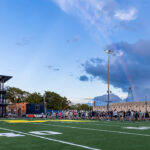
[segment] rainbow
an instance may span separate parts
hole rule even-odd
[[[102,36],[106,41],[108,43],[111,45],[112,45],[113,49],[117,49],[116,47],[105,32],[99,25],[92,15],[78,3],[77,4],[79,8],[82,12],[84,14],[88,17],[88,19],[92,21],[92,22],[96,27],[101,34]],[[123,69],[130,84],[129,86],[132,86],[133,93],[134,99],[138,99],[137,98],[134,85],[133,80],[129,72],[126,64],[124,60],[119,57],[118,56],[119,62],[123,68]]]

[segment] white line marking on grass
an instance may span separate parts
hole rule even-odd
[[[98,125],[98,123],[94,123],[93,121],[93,123],[89,122],[85,123],[82,123],[80,124],[93,125],[97,125],[106,126],[110,126],[111,127],[112,126],[117,127],[121,127],[121,125],[109,125],[104,123],[103,125],[103,123],[99,123]],[[74,125],[74,123],[79,124],[81,123],[78,122],[72,122]],[[60,122],[63,123],[69,123],[67,122]]]
[[[75,123],[78,124],[82,123],[80,124],[94,125],[107,126],[108,126],[112,127],[110,126],[114,127],[112,126],[117,127],[123,127],[127,125],[132,125],[132,123],[136,125],[146,125],[141,123],[143,122],[131,122],[125,123],[127,122],[122,122],[118,123],[120,122],[115,122],[115,124],[110,124],[111,122],[111,121],[107,122],[109,121],[105,122],[100,122],[96,121],[98,122],[85,122],[87,123],[83,122],[60,122],[63,124],[64,123],[69,124],[67,123],[72,124],[73,123],[74,125]],[[113,120],[112,122],[113,123]]]
[[[112,120],[112,124],[110,124],[115,126],[116,125],[117,126],[118,125],[119,126],[120,124],[120,127],[130,126],[129,125],[131,126],[133,125],[140,126],[145,126],[150,127],[149,124],[149,122],[135,122],[131,121],[127,122],[114,122]],[[111,122],[105,122],[107,121],[103,122],[103,124],[107,124],[107,125]],[[113,124],[114,123],[115,123],[115,125]],[[146,123],[146,124],[145,125],[145,123]]]
[[[115,123],[115,125],[119,125],[124,124],[131,125],[133,123],[137,125],[143,122],[135,122],[131,121],[125,122],[127,121],[119,122],[119,120],[117,121],[103,121],[104,124]]]
[[[79,147],[86,149],[93,150],[99,150],[101,149],[97,149],[86,146],[73,143],[59,140],[54,139],[41,136],[28,133],[26,133],[14,130],[5,128],[0,128],[2,130],[4,130],[14,132],[25,135],[36,137],[47,140],[56,142],[60,143],[74,146]]]
[[[141,124],[136,124],[132,122],[130,123],[119,122],[121,123],[119,124],[120,123],[114,124],[109,124],[104,122],[102,123],[97,124],[99,123],[94,124],[96,123],[92,124],[94,125],[98,125],[109,126],[119,127],[123,127],[128,125],[132,125],[132,123],[136,125],[140,125]],[[90,124],[89,122],[88,124]],[[110,123],[110,122],[109,121],[109,123]],[[84,122],[84,124],[85,124],[85,123]]]
[[[51,131],[32,131],[28,133],[39,135],[58,135],[63,133]]]
[[[126,129],[141,130],[149,130],[150,128],[150,127],[140,126],[142,127],[122,127]]]
[[[130,135],[143,136],[150,137],[150,134],[140,134],[136,133],[124,132],[120,131],[106,130],[100,129],[86,128],[77,127],[69,126],[55,125],[50,124],[36,123],[30,123],[32,124],[36,124],[50,126],[64,127],[67,128],[79,129],[83,130],[87,130],[91,131],[89,130],[94,131],[107,132],[112,133],[125,134]]]
[[[0,133],[0,136],[9,137],[20,137],[25,135],[20,134],[8,133]]]

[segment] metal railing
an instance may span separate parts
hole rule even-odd
[[[0,99],[0,104],[3,105],[7,105],[11,102],[9,100],[5,100],[3,99],[4,100]]]
[[[9,87],[4,87],[2,88],[1,86],[0,91],[8,91],[9,89]]]

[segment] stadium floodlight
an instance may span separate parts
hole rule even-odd
[[[111,50],[107,49],[103,51],[108,54],[108,89],[107,94],[108,92],[108,98],[107,109],[109,112],[110,108],[110,93],[111,93],[109,85],[109,69],[110,59],[110,55],[113,55],[115,53]]]
[[[115,53],[111,50],[107,49],[103,51],[106,53],[109,54],[113,54]]]

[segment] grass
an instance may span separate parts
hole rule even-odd
[[[150,126],[150,122],[139,122],[135,123],[131,122],[107,121],[101,121],[79,122],[70,122],[64,121],[58,122],[60,121],[36,122],[35,120],[31,122],[13,123],[9,123],[4,120],[0,121],[0,133],[13,133],[25,135],[20,137],[8,137],[0,136],[0,149],[3,150],[61,150],[78,150],[89,149],[114,150],[145,150],[149,149],[150,145],[150,129],[146,130],[140,130],[126,129],[123,127],[137,127],[146,126],[146,127]],[[32,131],[53,131],[63,133],[56,135],[35,135],[28,132]],[[53,141],[57,139],[59,141]],[[63,142],[69,142],[67,143],[61,143]]]

